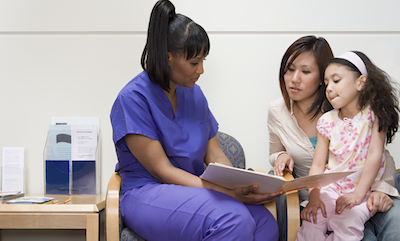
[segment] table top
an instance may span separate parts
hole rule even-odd
[[[16,213],[21,212],[26,213],[33,212],[31,213],[44,212],[63,212],[67,213],[76,212],[85,212],[83,213],[93,212],[93,213],[101,211],[105,208],[105,194],[91,195],[39,195],[27,194],[24,196],[39,196],[54,197],[54,200],[49,201],[41,204],[10,204],[0,203],[0,213]],[[53,202],[57,200],[57,203]],[[67,201],[67,203],[63,203]]]

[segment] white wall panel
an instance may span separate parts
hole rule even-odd
[[[350,1],[346,0],[326,1],[315,0],[299,1],[291,0],[287,1],[255,0],[246,1],[234,0],[230,1],[214,0],[205,0],[183,1],[175,1],[177,6],[181,6],[182,12],[190,16],[196,21],[202,24],[209,31],[268,31],[277,32],[320,31],[396,31],[400,30],[398,15],[398,9],[400,9],[400,2],[393,0],[376,1],[372,0],[364,0]]]
[[[156,1],[152,0],[120,0],[116,1],[106,0],[32,0],[2,0],[0,3],[0,31],[53,31],[57,32],[70,31],[146,31],[151,10]]]
[[[346,0],[326,1],[315,0],[301,1],[295,1],[249,0],[245,1],[237,0],[178,0],[173,1],[178,13],[182,13],[190,17],[195,21],[203,25],[207,31],[242,31],[246,32],[253,31],[290,32],[309,31],[348,31],[352,32],[375,31],[400,31],[400,26],[398,16],[398,12],[400,8],[400,1],[392,0],[377,1],[373,0],[364,0],[350,1]],[[1,0],[0,5],[0,31],[7,31],[134,31],[146,31],[150,12],[156,0],[84,0]]]

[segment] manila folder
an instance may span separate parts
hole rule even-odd
[[[229,189],[234,189],[237,187],[242,187],[257,184],[258,186],[257,193],[270,193],[275,192],[281,189],[285,192],[307,188],[321,187],[326,186],[333,182],[337,181],[355,172],[344,172],[326,173],[297,178],[293,180],[286,180],[282,177],[265,173],[242,169],[228,166],[221,164],[210,163],[204,172],[200,177],[204,180],[214,183]]]

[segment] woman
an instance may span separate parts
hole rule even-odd
[[[312,36],[306,36],[297,40],[288,48],[281,61],[279,78],[283,98],[271,103],[268,114],[268,123],[270,142],[270,162],[274,169],[274,174],[281,175],[286,167],[292,172],[295,178],[308,175],[314,154],[317,134],[316,125],[317,121],[322,114],[332,108],[325,98],[325,87],[323,83],[323,74],[328,62],[333,56],[330,46],[325,39]],[[398,227],[392,225],[398,225],[400,221],[396,213],[400,212],[400,200],[388,197],[396,194],[394,183],[395,167],[393,159],[387,151],[386,154],[387,166],[381,181],[374,183],[371,189],[373,191],[367,202],[372,217],[365,225],[364,240],[394,240],[400,236],[400,231]],[[308,190],[303,190],[299,192],[300,201],[304,207],[308,199]]]
[[[204,170],[204,163],[216,162],[231,165],[221,149],[216,135],[219,125],[210,111],[205,97],[196,82],[203,72],[203,63],[210,50],[209,38],[203,28],[184,15],[176,14],[174,6],[167,0],[161,0],[156,3],[151,14],[146,45],[144,49],[141,62],[144,71],[131,80],[120,92],[112,108],[111,117],[113,136],[118,158],[116,169],[121,177],[121,197],[120,204],[122,217],[126,225],[147,240],[278,240],[277,224],[272,215],[261,205],[275,200],[281,194],[254,194],[256,188],[252,186],[230,190],[202,180],[198,177]]]

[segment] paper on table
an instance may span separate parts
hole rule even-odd
[[[52,117],[52,124],[57,127],[62,126],[68,126],[70,129],[69,136],[70,134],[70,142],[69,158],[65,160],[81,161],[90,160],[96,160],[96,152],[98,147],[99,123],[99,117]]]
[[[46,153],[45,157],[46,167],[46,194],[95,194],[100,192],[100,178],[99,148],[99,117],[52,117],[52,124],[49,128],[49,140],[46,145]],[[52,142],[53,135],[51,129],[62,130],[62,127],[69,131],[55,133],[56,138],[60,134],[64,134],[70,139],[65,142]]]
[[[52,117],[52,125],[92,125],[96,127],[97,134],[99,134],[99,117]]]
[[[2,166],[10,166],[23,167],[24,165],[24,147],[3,147],[3,159]]]
[[[71,128],[71,136],[72,142],[71,140],[72,145],[71,156],[72,160],[76,161],[87,160],[96,160],[97,141],[97,131],[95,126],[91,125],[72,125]]]
[[[2,174],[2,191],[24,191],[24,147],[3,147],[3,151]]]
[[[204,173],[200,177],[204,180],[211,182],[230,189],[233,189],[237,187],[246,186],[257,184],[258,186],[257,193],[270,193],[275,192],[281,189],[285,192],[307,188],[320,187],[325,186],[355,172],[349,172],[327,173],[298,178],[291,180],[286,180],[282,177],[248,170],[231,167],[219,164],[210,163]]]
[[[54,197],[33,196],[32,196],[28,196],[24,197],[20,197],[15,199],[13,199],[6,201],[6,204],[40,204],[46,202],[47,202],[54,199]]]
[[[66,160],[70,160],[71,158],[71,126],[67,125],[50,125],[49,128],[47,150],[48,150],[46,158],[48,160],[59,161]]]
[[[21,197],[25,195],[23,192],[17,191],[0,191],[0,202],[6,200],[8,200],[14,198]]]

